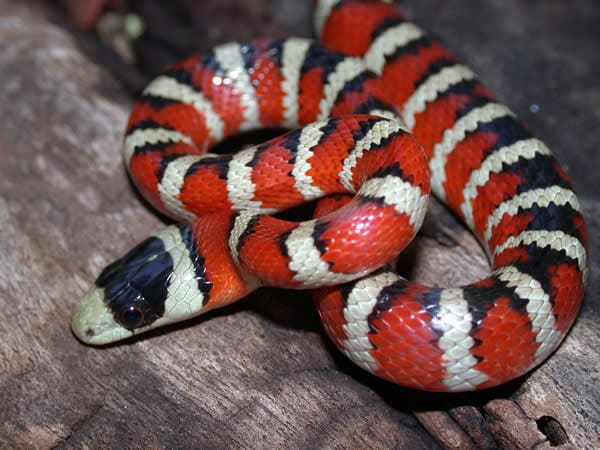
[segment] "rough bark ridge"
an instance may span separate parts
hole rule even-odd
[[[325,338],[306,294],[265,289],[238,305],[132,343],[99,350],[79,344],[68,329],[72,304],[105,264],[162,225],[156,215],[142,205],[127,180],[120,155],[122,133],[131,99],[111,74],[95,63],[94,42],[66,29],[57,12],[35,3],[0,0],[0,309],[0,447],[160,446],[177,447],[257,447],[502,448],[593,447],[599,443],[598,375],[600,342],[596,326],[599,318],[598,263],[592,258],[591,278],[583,311],[572,333],[550,361],[526,379],[498,389],[466,395],[435,395],[409,391],[377,380],[345,361]],[[521,1],[481,2],[474,11],[472,2],[431,0],[406,4],[409,15],[440,36],[525,120],[568,166],[585,209],[591,237],[591,255],[599,253],[600,202],[593,167],[599,167],[600,153],[594,151],[600,136],[596,125],[600,95],[597,29],[600,13],[592,0],[577,2],[577,8],[545,0],[527,6]],[[440,284],[471,281],[487,271],[486,259],[472,236],[440,206],[434,203],[424,230],[404,261],[414,278]],[[246,23],[267,23],[266,35],[308,34],[308,6],[291,1],[216,2],[204,16],[191,15],[192,23],[209,22],[207,29],[192,29],[201,38],[176,37],[203,51],[216,42],[260,34],[244,28]],[[123,68],[125,85],[138,85],[141,75]],[[246,14],[222,14],[241,4],[249,4]]]

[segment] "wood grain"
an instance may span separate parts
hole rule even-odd
[[[68,28],[58,12],[40,3],[0,0],[0,397],[0,447],[143,447],[462,448],[592,448],[600,443],[598,300],[598,264],[592,259],[591,278],[582,314],[570,336],[552,359],[525,379],[481,393],[453,395],[430,394],[403,389],[372,377],[346,361],[324,336],[307,294],[265,289],[234,306],[128,343],[100,349],[83,346],[70,334],[70,309],[103,266],[163,224],[139,199],[128,181],[120,157],[122,132],[132,99],[121,83],[95,62],[106,51],[90,52],[96,42]],[[592,240],[592,257],[599,251],[600,203],[593,161],[598,162],[598,128],[600,89],[597,39],[589,43],[600,24],[600,14],[590,0],[568,10],[549,1],[523,7],[516,1],[484,3],[469,15],[469,2],[426,1],[406,4],[409,14],[447,40],[537,132],[568,166],[581,195]],[[487,262],[477,242],[443,207],[434,202],[423,231],[400,265],[413,278],[440,285],[473,281],[487,272]],[[203,51],[218,40],[238,38],[243,23],[267,21],[274,33],[308,33],[306,5],[295,12],[291,1],[279,3],[298,19],[292,23],[277,10],[278,2],[253,2],[249,13],[218,16],[212,21],[213,35],[197,46]],[[542,113],[528,113],[531,103],[541,104]],[[236,2],[225,1],[211,9],[221,11]],[[569,32],[567,25],[579,20],[582,25]],[[143,79],[132,69],[128,80]]]

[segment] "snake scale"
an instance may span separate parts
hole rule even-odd
[[[588,264],[586,232],[580,205],[565,172],[548,149],[480,82],[474,73],[416,25],[407,21],[392,3],[366,0],[319,0],[315,6],[315,23],[320,41],[298,38],[227,43],[171,66],[147,86],[132,110],[126,130],[124,152],[128,170],[139,191],[159,210],[179,222],[151,236],[105,269],[74,310],[72,328],[81,341],[95,345],[117,341],[156,327],[186,319],[243,298],[255,289],[265,285],[299,289],[314,288],[314,301],[326,331],[338,348],[358,365],[384,379],[413,388],[435,391],[465,391],[495,386],[522,375],[545,360],[561,342],[576,317],[582,300]],[[409,243],[423,221],[430,190],[464,221],[482,243],[492,263],[489,277],[464,287],[425,287],[398,276],[385,265]],[[235,133],[269,127],[294,130],[265,143],[226,156],[210,153],[211,148]],[[314,219],[296,223],[273,217],[274,213],[318,198]]]

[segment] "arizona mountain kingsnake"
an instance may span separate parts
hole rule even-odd
[[[511,380],[539,364],[558,346],[576,317],[583,295],[587,269],[585,228],[579,204],[567,176],[545,145],[530,134],[509,109],[499,103],[468,68],[460,64],[444,47],[407,21],[391,3],[363,0],[319,0],[316,7],[316,23],[322,43],[296,38],[225,44],[174,65],[150,83],[133,109],[126,130],[125,158],[132,177],[141,193],[161,211],[182,222],[155,234],[105,269],[74,311],[73,328],[80,340],[94,345],[111,342],[236,301],[262,285],[315,289],[315,302],[328,334],[341,351],[363,368],[387,380],[418,389],[460,391],[489,387]],[[464,287],[434,288],[412,283],[381,267],[406,245],[422,222],[429,190],[429,171],[433,193],[459,215],[484,244],[493,265],[490,277]],[[238,132],[265,127],[301,128],[268,142],[229,156],[206,153],[217,143]],[[317,207],[319,218],[297,224],[266,215],[332,193],[354,194],[353,200],[325,198]]]

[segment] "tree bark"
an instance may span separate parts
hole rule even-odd
[[[122,134],[131,102],[131,92],[147,77],[115,61],[114,56],[92,39],[70,28],[59,13],[41,3],[0,0],[0,374],[0,447],[154,447],[453,448],[592,448],[600,443],[598,300],[598,264],[592,259],[585,305],[573,330],[554,356],[531,375],[499,388],[468,394],[435,394],[412,391],[381,381],[352,365],[327,340],[307,294],[265,289],[233,306],[130,342],[101,349],[80,345],[69,329],[71,307],[104,266],[164,224],[140,199],[127,179],[121,158]],[[572,5],[545,1],[526,6],[519,2],[483,2],[473,11],[473,2],[430,0],[406,4],[409,16],[442,37],[540,136],[567,166],[582,200],[591,239],[591,255],[599,253],[600,202],[594,166],[600,168],[598,119],[600,95],[597,29],[600,25],[600,13],[591,0]],[[488,272],[487,259],[473,236],[438,203],[433,201],[425,226],[400,265],[414,279],[438,285],[472,282]],[[221,13],[245,2],[225,1],[206,8],[217,11],[212,19],[197,12],[191,22],[209,21],[211,27],[196,48],[202,52],[218,41],[250,37],[244,23],[261,24],[274,35],[308,34],[308,6],[282,2],[248,2],[247,10],[234,15]],[[189,37],[176,34],[183,43]]]

